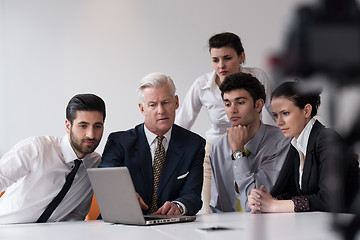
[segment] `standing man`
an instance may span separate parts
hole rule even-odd
[[[247,197],[253,188],[258,188],[263,185],[267,189],[271,189],[275,183],[286,157],[289,146],[289,141],[283,135],[279,128],[274,126],[263,124],[260,119],[260,114],[263,107],[266,97],[263,85],[257,79],[250,74],[242,73],[239,73],[227,76],[220,86],[221,93],[225,107],[225,112],[232,126],[227,129],[227,133],[222,136],[213,144],[210,152],[210,156],[212,172],[211,198],[210,207],[211,212],[225,212],[240,211],[242,207],[246,212],[251,210],[247,204]]]
[[[94,152],[102,137],[105,117],[105,104],[101,98],[92,94],[78,94],[69,101],[66,110],[66,119],[65,123],[67,134],[63,138],[49,136],[33,137],[23,140],[17,144],[0,159],[0,192],[7,190],[0,200],[0,223],[16,223],[49,222],[83,220],[89,210],[93,193],[86,171],[87,168],[97,167],[101,160],[101,156]]]
[[[205,140],[196,134],[174,124],[175,112],[179,105],[178,96],[175,95],[175,86],[171,78],[160,73],[152,73],[144,77],[137,90],[140,101],[139,106],[141,112],[145,118],[144,123],[138,125],[134,128],[127,131],[114,132],[109,135],[102,158],[101,167],[112,167],[125,166],[129,169],[136,190],[139,196],[139,201],[144,213],[175,215],[195,215],[202,207],[201,192],[203,177],[203,165]]]

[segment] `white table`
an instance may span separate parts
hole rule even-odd
[[[14,239],[18,240],[51,240],[94,239],[98,240],[127,239],[133,240],[142,239],[174,239],[199,240],[203,239],[210,240],[230,240],[234,239],[245,240],[268,240],[310,239],[323,239],[330,240],[341,239],[340,235],[332,229],[332,225],[333,215],[328,213],[312,212],[313,213],[265,214],[235,213],[229,213],[205,215],[199,215],[196,221],[187,223],[168,224],[153,226],[134,226],[118,224],[117,225],[106,223],[102,221],[74,222],[68,222],[37,224],[26,224],[0,225],[0,236],[1,240],[10,240]],[[199,230],[202,228],[215,227],[220,226],[232,228],[232,230],[212,231]],[[345,218],[351,218],[351,215],[341,215]],[[359,233],[355,239],[360,239]]]

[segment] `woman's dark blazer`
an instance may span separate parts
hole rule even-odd
[[[299,165],[300,163],[298,151],[291,145],[288,155],[274,187],[270,193],[274,196],[281,195],[280,199],[293,199],[295,206],[295,210],[301,211],[296,204],[304,204],[305,208],[301,207],[305,211],[344,211],[344,207],[348,205],[354,198],[359,187],[359,171],[358,164],[353,152],[346,151],[342,151],[341,143],[343,142],[338,134],[334,131],[323,126],[320,122],[316,120],[309,137],[307,148],[302,180],[302,189],[300,189],[299,182]]]

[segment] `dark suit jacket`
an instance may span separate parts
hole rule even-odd
[[[274,196],[284,194],[291,196],[308,196],[309,200],[309,211],[329,211],[334,209],[334,205],[339,204],[343,205],[348,204],[352,201],[358,189],[359,173],[358,164],[353,153],[348,152],[341,154],[334,158],[334,154],[339,153],[341,138],[335,131],[326,128],[318,121],[316,121],[311,131],[308,142],[302,180],[302,189],[300,189],[299,180],[299,167],[300,163],[298,151],[291,145],[288,155],[274,187],[270,193]],[[339,188],[334,185],[334,181],[339,184]],[[337,199],[344,202],[336,204]]]
[[[165,162],[160,179],[158,193],[158,207],[162,206],[167,201],[178,201],[184,204],[187,209],[187,215],[195,215],[202,207],[201,192],[203,180],[203,162],[205,151],[205,140],[196,134],[189,131],[174,124],[172,130],[171,138],[167,149]],[[99,167],[111,167],[126,166],[129,170],[136,190],[150,209],[152,200],[153,184],[152,159],[149,145],[146,138],[144,130],[144,124],[140,124],[134,128],[127,131],[114,132],[109,135],[102,157],[102,162]],[[143,211],[145,215],[148,211]]]

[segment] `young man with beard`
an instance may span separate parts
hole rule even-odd
[[[220,87],[221,94],[225,107],[226,114],[232,126],[227,129],[227,133],[220,137],[212,146],[210,153],[210,157],[212,172],[211,197],[210,208],[211,212],[224,212],[241,211],[241,206],[244,211],[251,211],[247,204],[247,197],[253,188],[258,188],[263,185],[267,189],[271,190],[276,181],[286,157],[289,147],[289,140],[286,139],[278,127],[263,124],[260,119],[260,114],[266,98],[264,87],[258,80],[258,79],[250,74],[242,73],[238,73],[226,77]]]
[[[86,172],[87,168],[97,167],[101,160],[101,156],[94,152],[102,137],[106,112],[104,101],[98,96],[91,94],[78,94],[69,101],[66,110],[66,119],[65,123],[67,134],[62,138],[49,136],[31,137],[20,142],[0,159],[0,192],[7,190],[0,200],[0,224],[17,223],[49,222],[83,220],[89,210],[93,193]]]

